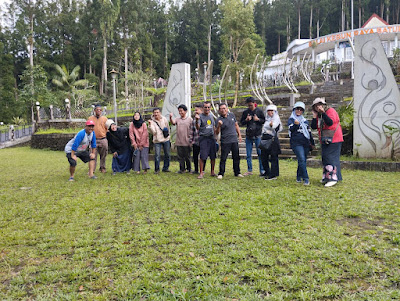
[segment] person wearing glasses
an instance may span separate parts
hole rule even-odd
[[[214,169],[215,169],[215,161],[217,149],[216,148],[216,141],[214,136],[215,124],[215,120],[211,113],[211,104],[209,101],[205,101],[203,105],[203,114],[195,114],[196,126],[197,130],[198,128],[199,134],[200,158],[200,173],[198,179],[204,178],[204,163],[207,158],[210,157],[211,163],[211,176],[216,176]]]
[[[292,113],[288,121],[289,132],[290,142],[290,146],[295,154],[298,162],[297,175],[296,179],[297,183],[302,183],[303,180],[304,185],[310,185],[306,164],[306,160],[310,149],[314,148],[315,144],[314,140],[312,136],[310,127],[308,122],[303,115],[305,108],[305,104],[302,102],[295,102]]]

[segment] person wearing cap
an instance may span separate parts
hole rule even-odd
[[[316,98],[313,102],[312,106],[313,114],[313,118],[311,124],[311,129],[318,129],[319,138],[321,143],[321,153],[323,168],[323,173],[321,182],[327,187],[335,185],[338,181],[342,181],[342,177],[340,163],[341,146],[343,141],[342,127],[341,129],[339,116],[334,108],[328,107],[324,98]]]
[[[74,176],[77,163],[77,158],[79,158],[85,163],[89,162],[89,176],[92,180],[97,178],[94,175],[96,151],[96,137],[94,131],[94,123],[92,120],[88,120],[85,125],[85,128],[78,132],[73,139],[72,139],[66,144],[65,149],[66,156],[70,165],[70,176],[69,181],[74,181]]]
[[[266,110],[267,112],[264,125],[263,126],[261,139],[266,140],[273,139],[270,150],[261,150],[261,158],[264,170],[265,170],[264,176],[266,180],[272,180],[276,179],[279,175],[279,162],[278,155],[281,154],[281,150],[279,141],[278,134],[282,129],[281,121],[277,111],[277,107],[271,104],[267,106]]]
[[[131,169],[132,163],[132,153],[130,145],[131,145],[129,135],[129,129],[125,127],[117,127],[113,120],[108,119],[106,123],[106,127],[108,128],[107,139],[111,153],[113,154],[112,167],[113,175],[120,172],[125,172],[129,173]]]
[[[259,167],[260,175],[263,176],[265,172],[263,168],[261,157],[261,150],[258,148],[261,140],[261,136],[262,128],[265,122],[265,116],[263,112],[260,108],[257,108],[256,100],[252,97],[247,97],[246,101],[248,108],[242,114],[241,120],[240,122],[242,126],[246,126],[246,140],[245,138],[246,148],[247,172],[243,174],[246,176],[253,174],[252,159],[253,143],[257,151],[258,158],[259,162]]]
[[[88,118],[93,121],[95,125],[94,128],[94,132],[96,136],[97,146],[97,150],[100,157],[100,169],[99,167],[100,172],[105,173],[106,171],[106,159],[108,152],[108,142],[106,136],[107,132],[106,121],[109,119],[105,116],[102,116],[102,108],[100,105],[96,105],[94,109],[94,114]],[[97,154],[95,160],[95,170],[97,165]]]
[[[288,121],[290,144],[291,147],[296,156],[298,162],[297,175],[296,179],[297,183],[302,183],[303,180],[304,185],[310,185],[306,164],[306,160],[310,149],[314,148],[315,144],[314,140],[312,136],[310,127],[308,122],[303,115],[305,108],[305,104],[302,102],[295,102],[292,113]]]

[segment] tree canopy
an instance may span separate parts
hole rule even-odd
[[[56,65],[65,66],[65,70],[71,70],[79,65],[79,73],[75,80],[88,79],[92,88],[97,92],[100,101],[107,101],[110,97],[108,73],[115,68],[125,80],[125,88],[119,89],[127,95],[129,72],[144,72],[155,78],[162,77],[167,78],[172,63],[186,62],[201,72],[200,65],[210,57],[214,62],[214,74],[221,74],[228,63],[244,70],[258,52],[271,55],[284,51],[290,41],[296,38],[312,38],[343,30],[351,29],[351,0],[197,0],[176,1],[154,0],[15,0],[1,7],[0,48],[0,67],[3,71],[0,83],[0,104],[17,105],[19,95],[24,88],[21,76],[28,66],[41,65],[48,81],[47,88],[56,92],[60,87],[50,83],[59,76]],[[374,12],[391,24],[399,24],[400,0],[355,0],[354,5],[354,28],[361,26]],[[19,109],[8,109],[7,116],[18,114]],[[55,93],[55,101],[62,101],[60,94]],[[238,80],[237,76],[232,76],[233,80]]]

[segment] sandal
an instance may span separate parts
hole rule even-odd
[[[199,179],[203,179],[204,177],[204,173],[200,173],[200,175],[196,178]]]

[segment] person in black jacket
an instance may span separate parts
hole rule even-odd
[[[303,114],[305,110],[305,104],[302,102],[295,102],[292,113],[288,121],[289,132],[290,140],[290,145],[298,160],[297,177],[296,179],[297,183],[302,183],[302,179],[304,181],[304,185],[310,185],[306,164],[307,156],[311,148],[313,148],[315,144],[308,121],[304,118]]]
[[[252,97],[247,97],[246,101],[248,108],[243,112],[242,117],[240,122],[242,126],[246,126],[246,140],[245,138],[246,146],[246,155],[248,170],[244,175],[252,175],[252,157],[253,143],[254,143],[257,151],[259,162],[259,167],[260,175],[264,175],[264,171],[261,159],[261,152],[258,147],[260,143],[261,139],[261,133],[263,125],[265,121],[265,116],[262,110],[256,107],[256,100]]]
[[[118,128],[113,120],[109,119],[106,123],[107,129],[108,127],[107,137],[109,148],[113,155],[112,168],[114,176],[118,172],[125,172],[129,173],[132,166],[132,154],[129,135],[129,129],[125,127]]]

